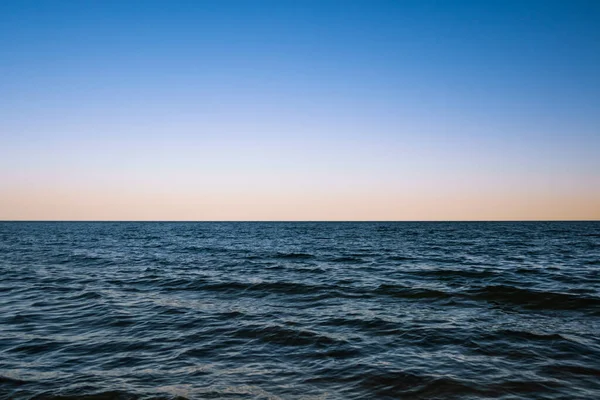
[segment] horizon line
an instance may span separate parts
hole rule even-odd
[[[400,223],[413,223],[417,222],[421,223],[458,222],[473,222],[477,223],[486,222],[600,222],[600,219],[545,220],[528,219],[522,220],[466,220],[377,220],[108,220],[57,220],[53,219],[43,220],[6,220],[0,219],[0,223],[9,222],[72,222],[95,223],[133,222],[159,223],[164,222],[195,223],[371,223],[375,222]]]

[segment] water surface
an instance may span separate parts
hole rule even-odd
[[[0,397],[22,399],[134,399],[143,398],[316,399],[481,399],[600,399],[600,222],[448,223],[32,223],[0,222]]]

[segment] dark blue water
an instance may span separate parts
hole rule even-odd
[[[467,399],[490,398],[517,399],[600,399],[600,222],[552,223],[0,223],[0,398],[47,399],[227,398],[232,399]]]

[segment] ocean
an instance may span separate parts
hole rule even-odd
[[[0,222],[0,399],[530,399],[600,399],[600,222],[90,222]]]

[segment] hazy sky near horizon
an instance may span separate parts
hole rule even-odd
[[[0,4],[0,219],[169,220],[351,220],[600,219],[600,1],[325,1],[4,1]]]

